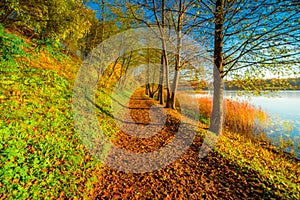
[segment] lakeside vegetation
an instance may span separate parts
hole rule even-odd
[[[287,90],[300,90],[300,78],[270,78],[268,79],[258,79],[238,80],[225,81],[225,87],[224,85],[225,90],[242,90],[247,91],[252,90],[257,92],[255,93],[260,93],[258,92],[266,90],[270,91]],[[204,81],[200,82],[199,81],[191,80],[190,83],[194,90],[200,92],[209,90],[208,84]]]
[[[252,88],[256,88],[256,90],[272,90],[276,91],[281,90],[300,90],[300,78],[283,78],[279,79],[275,78],[270,78],[268,79],[256,79],[250,80],[251,82]],[[245,90],[250,89],[245,85],[243,84],[243,80],[237,80],[233,81],[227,81],[225,84],[225,89],[230,90]]]

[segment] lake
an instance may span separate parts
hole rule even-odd
[[[258,108],[262,108],[266,113],[270,115],[272,123],[265,131],[269,139],[273,140],[276,145],[276,137],[282,135],[284,139],[286,135],[291,138],[294,142],[297,147],[300,137],[300,91],[279,91],[275,93],[266,95],[259,96],[249,95],[238,95],[237,91],[230,91],[226,90],[225,93],[225,98],[228,98],[239,101],[246,100]],[[297,157],[300,158],[300,149],[297,152]],[[288,151],[290,149],[285,149]]]

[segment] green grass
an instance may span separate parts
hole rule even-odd
[[[9,67],[7,66],[0,69],[0,108],[1,112],[0,119],[0,192],[2,196],[7,199],[38,199],[46,197],[51,197],[55,199],[61,197],[83,198],[88,196],[92,191],[92,186],[95,181],[95,172],[100,168],[100,164],[93,159],[82,144],[74,128],[71,106],[72,100],[72,89],[70,81],[58,75],[56,71],[30,68],[22,68],[15,66]]]
[[[217,152],[236,163],[242,168],[247,169],[252,169],[258,172],[261,176],[260,180],[262,184],[267,183],[275,186],[276,190],[268,191],[275,193],[283,199],[299,199],[300,190],[300,186],[299,184],[300,180],[299,176],[300,172],[300,163],[296,160],[294,156],[277,149],[272,145],[267,144],[265,141],[260,141],[258,140],[254,142],[244,136],[237,134],[227,132],[221,136],[218,143],[216,147]],[[269,188],[265,188],[265,192],[269,190]]]
[[[72,107],[72,95],[75,76],[81,62],[77,59],[70,59],[49,44],[36,48],[36,44],[23,39],[17,35],[5,32],[2,26],[0,26],[0,36],[2,40],[1,53],[8,56],[1,56],[0,63],[0,188],[0,196],[5,199],[38,199],[47,198],[51,199],[66,198],[81,199],[91,198],[94,194],[95,185],[103,165],[94,158],[82,143],[74,125]],[[103,90],[98,90],[96,94],[98,104],[104,112],[98,112],[100,122],[104,131],[112,136],[116,131],[113,118],[109,117],[110,111],[110,101],[109,94]]]

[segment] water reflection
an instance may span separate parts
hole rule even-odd
[[[229,98],[237,101],[241,101],[245,100],[250,102],[253,105],[258,108],[262,108],[266,113],[270,115],[271,119],[269,128],[265,130],[269,138],[274,140],[275,136],[282,136],[284,139],[286,135],[293,140],[296,146],[299,142],[300,136],[300,91],[279,91],[275,93],[266,94],[261,96],[249,95],[241,95],[241,93],[236,91],[225,91],[225,98]],[[198,97],[208,96],[212,96],[212,92],[208,92],[204,93],[195,95]],[[297,152],[297,157],[300,158],[300,149]],[[278,143],[278,140],[273,142]]]

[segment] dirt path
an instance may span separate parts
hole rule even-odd
[[[104,167],[103,171],[98,180],[99,181],[95,192],[95,199],[246,199],[250,198],[255,199],[270,198],[269,194],[263,192],[266,186],[273,190],[271,185],[267,185],[263,186],[260,180],[260,175],[255,171],[247,170],[229,160],[226,159],[216,152],[212,151],[203,159],[198,158],[199,151],[203,138],[196,136],[192,144],[178,160],[163,168],[152,172],[142,173],[127,173]],[[154,151],[168,144],[174,137],[180,122],[179,116],[175,111],[166,110],[167,114],[166,125],[156,134],[148,138],[138,138],[122,132],[120,132],[114,144],[129,151],[138,152],[147,152]],[[142,90],[132,96],[129,105],[130,115],[124,117],[125,121],[128,119],[128,123],[122,123],[122,129],[130,130],[135,126],[144,127],[150,123],[149,112],[149,108],[156,102],[144,96]],[[151,128],[147,128],[144,133],[151,135]],[[134,119],[135,123],[130,123],[130,116]],[[156,122],[162,119],[151,119]]]

